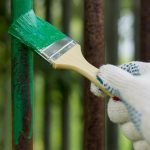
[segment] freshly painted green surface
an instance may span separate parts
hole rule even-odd
[[[32,138],[32,132],[33,102],[33,70],[32,53],[28,48],[23,45],[16,39],[12,39],[12,100],[13,120],[13,140],[15,145],[18,145],[19,143],[20,138],[22,137],[26,138],[26,134],[28,134],[28,138],[27,140]],[[15,21],[20,16],[28,11],[32,9],[32,0],[12,0],[12,21]],[[26,147],[28,146],[22,145],[20,147]]]
[[[31,115],[30,129],[28,136],[28,139],[32,139],[33,135],[33,119],[34,105],[34,91],[33,86],[34,88],[33,84],[34,86],[33,79],[33,64],[32,53],[30,50],[29,54],[31,58],[29,58],[30,62],[29,61],[30,66],[29,73],[30,81],[30,85],[29,83],[30,87],[29,86],[30,94],[30,102],[32,117]]]
[[[21,134],[23,134],[24,131],[23,126],[24,117],[26,112],[27,112],[30,106],[31,109],[31,114],[33,111],[33,86],[32,88],[33,82],[33,73],[32,68],[33,70],[32,61],[32,55],[30,51],[26,51],[26,52],[22,54],[27,56],[22,57],[22,56],[18,50],[22,48],[22,45],[15,39],[13,39],[12,46],[13,51],[12,56],[13,65],[12,76],[12,85],[13,111],[13,122],[14,136],[15,144],[16,144],[20,143],[18,142]],[[29,135],[29,139],[33,138],[32,137],[32,118],[31,118]],[[27,77],[28,75],[28,79],[26,79]],[[28,66],[28,68],[25,67]],[[26,100],[28,99],[29,101]],[[28,94],[28,98],[27,96]]]
[[[28,11],[32,9],[33,3],[33,1],[31,0],[12,0],[12,4],[11,2],[12,6],[12,21],[14,21],[20,16]]]
[[[61,32],[53,26],[47,22],[41,19],[34,14],[33,10],[31,10],[27,13],[26,13],[17,19],[17,21],[13,22],[12,26],[9,29],[9,33],[21,41],[21,42],[30,47],[38,52],[39,50],[48,46],[66,37],[66,35]]]

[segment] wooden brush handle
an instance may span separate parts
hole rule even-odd
[[[56,69],[66,69],[73,70],[79,73],[90,80],[92,82],[98,86],[103,92],[109,96],[113,97],[113,95],[103,88],[103,87],[96,78],[96,77],[98,70],[98,69],[86,61],[86,60],[83,56],[81,50],[80,45],[76,44],[78,45],[75,46],[69,50],[55,61],[53,64],[53,67]]]

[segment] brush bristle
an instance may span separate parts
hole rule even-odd
[[[39,50],[44,48],[66,37],[66,35],[61,32],[47,22],[39,18],[34,14],[33,10],[31,10],[17,19],[10,27],[8,32],[17,39],[24,44],[32,48],[38,52]]]

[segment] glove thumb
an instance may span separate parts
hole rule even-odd
[[[111,65],[103,65],[100,69],[97,76],[98,80],[103,84],[104,88],[113,94],[114,94],[112,89],[114,89],[120,92],[125,89],[129,87],[132,83],[134,78],[134,76],[125,71],[118,67]]]

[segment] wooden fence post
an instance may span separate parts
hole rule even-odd
[[[102,0],[84,0],[84,8],[85,28],[85,36],[84,34],[85,39],[84,43],[85,55],[86,59],[91,63],[97,67],[98,67],[104,63],[104,34],[104,1]],[[86,80],[85,83],[85,114],[84,119],[85,117],[84,138],[84,149],[87,150],[104,150],[105,136],[105,112],[104,107],[105,109],[104,103],[105,105],[104,99],[96,97],[89,91],[90,87],[90,82]]]
[[[12,139],[13,149],[16,150],[31,150],[33,149],[32,140],[32,131],[33,101],[33,69],[32,64],[33,66],[32,59],[32,52],[25,46],[21,44],[18,40],[14,39],[12,39],[12,112],[13,124],[12,122],[13,130]],[[32,9],[32,0],[12,0],[12,21],[16,20],[19,16]]]

